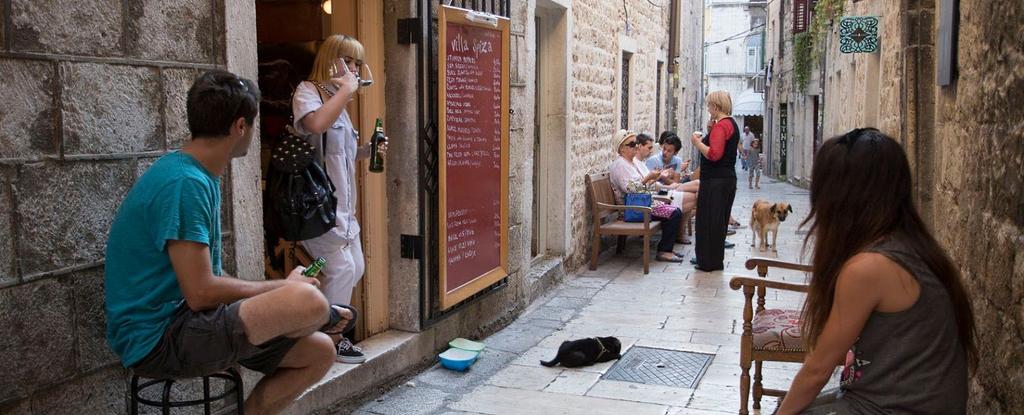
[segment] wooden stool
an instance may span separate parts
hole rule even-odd
[[[131,379],[130,402],[130,415],[137,415],[139,411],[138,407],[140,403],[148,406],[161,408],[162,414],[169,415],[171,408],[187,407],[204,405],[204,414],[211,415],[211,403],[225,399],[234,392],[236,396],[236,410],[239,415],[244,415],[243,396],[244,392],[243,381],[238,371],[234,368],[229,368],[221,372],[202,377],[203,383],[203,398],[192,400],[172,400],[170,395],[172,386],[178,379],[154,379],[139,383],[140,376],[133,374]],[[163,383],[161,399],[157,401],[146,399],[141,396],[142,392],[151,387]],[[211,396],[210,391],[210,378],[218,378],[226,381],[225,389],[222,393]]]

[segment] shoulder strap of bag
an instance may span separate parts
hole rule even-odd
[[[326,175],[327,170],[326,159],[326,129],[321,135],[321,160],[322,168]],[[321,102],[321,107],[324,105],[323,92],[316,84],[311,81],[303,81],[312,83],[313,87],[317,92]]]

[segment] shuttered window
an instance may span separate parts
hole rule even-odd
[[[808,18],[808,0],[794,0],[793,19],[793,34],[806,32],[809,19]]]

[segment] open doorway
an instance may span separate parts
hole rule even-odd
[[[263,97],[260,105],[261,173],[261,188],[264,188],[270,154],[291,119],[291,96],[296,86],[309,75],[318,48],[324,39],[335,34],[347,34],[360,40],[367,52],[364,60],[375,68],[383,68],[383,37],[381,21],[383,17],[380,2],[368,0],[256,0],[258,79]],[[366,261],[366,271],[353,292],[352,303],[360,311],[353,340],[359,340],[387,330],[388,314],[386,210],[361,208],[365,206],[386,206],[382,174],[367,175],[365,161],[356,167],[358,194],[357,218],[362,228],[362,244]],[[383,118],[383,76],[378,74],[374,87],[360,92],[347,109],[363,143],[369,139],[374,117]],[[283,278],[295,265],[308,265],[312,259],[301,247],[292,248],[292,244],[281,240],[266,240],[265,270],[267,278]]]
[[[534,155],[533,184],[534,182],[531,252],[534,258],[565,255],[566,249],[566,237],[568,233],[566,163],[568,148],[566,138],[568,134],[566,119],[567,109],[569,20],[570,13],[562,3],[551,0],[538,0],[535,19],[536,53]]]
[[[291,118],[291,96],[296,87],[310,73],[317,49],[321,41],[330,34],[330,17],[318,2],[304,1],[279,1],[257,0],[256,5],[258,50],[258,81],[262,96],[260,104],[260,123],[261,189],[265,189],[266,177],[271,151],[277,144]],[[290,245],[279,240],[266,239],[265,271],[267,278],[284,278],[289,270],[298,265],[308,265],[311,259],[300,247],[292,251]],[[280,25],[279,21],[288,21],[294,24]],[[267,239],[274,237],[264,234]]]

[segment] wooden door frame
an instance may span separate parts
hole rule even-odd
[[[366,161],[361,161],[357,168],[357,181],[360,188],[358,214],[367,269],[353,297],[353,303],[361,306],[363,324],[359,329],[358,337],[365,338],[387,330],[389,326],[389,287],[388,232],[387,227],[388,207],[386,191],[386,173],[369,175]],[[375,82],[372,86],[361,91],[349,107],[355,125],[360,134],[360,144],[369,142],[376,117],[385,119],[384,41],[383,4],[378,0],[332,0],[331,34],[343,34],[355,37],[362,43],[366,52],[364,59],[373,72]]]

